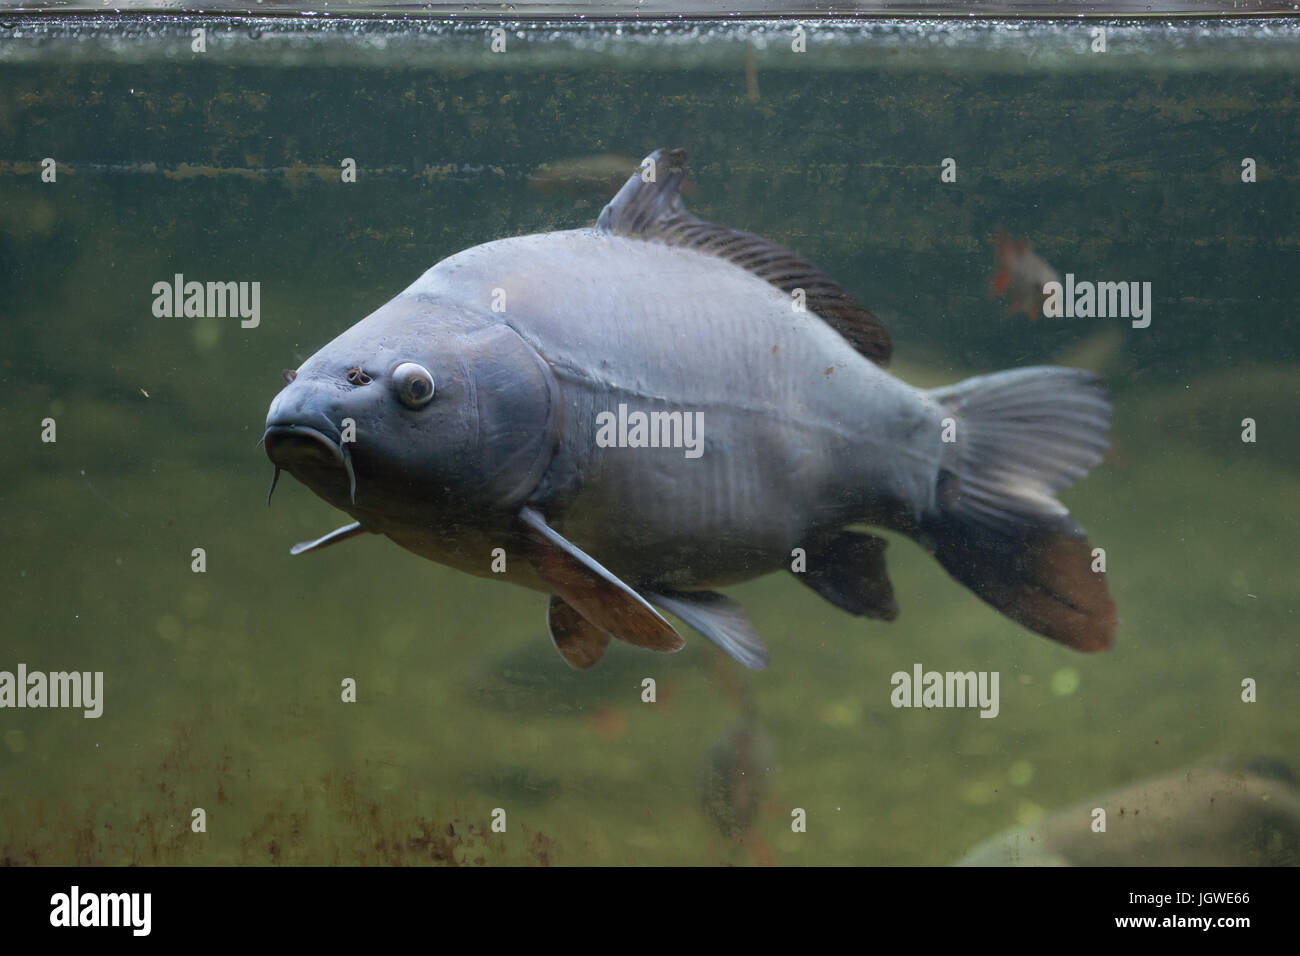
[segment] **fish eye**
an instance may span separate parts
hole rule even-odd
[[[285,369],[281,372],[283,377],[286,382],[291,384],[297,377],[297,371],[290,369]]]
[[[427,404],[434,397],[434,382],[431,374],[421,365],[410,362],[404,362],[397,366],[392,373],[393,382],[402,403],[410,408],[417,409]]]

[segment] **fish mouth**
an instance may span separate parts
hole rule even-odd
[[[275,468],[268,497],[269,505],[282,467],[301,478],[300,471],[307,474],[324,470],[333,471],[336,466],[342,468],[348,479],[350,500],[356,505],[356,479],[349,445],[341,441],[341,436],[328,434],[315,427],[293,423],[268,424],[261,440]]]

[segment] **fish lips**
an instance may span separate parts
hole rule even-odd
[[[356,482],[350,449],[341,441],[341,436],[330,435],[314,427],[293,423],[273,423],[268,425],[262,439],[268,457],[277,469],[287,470],[305,484],[330,498],[343,496],[345,481],[347,497],[356,504]]]

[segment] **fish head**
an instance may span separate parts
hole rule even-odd
[[[268,458],[324,499],[373,529],[416,524],[435,527],[440,520],[515,510],[536,487],[550,462],[559,434],[559,388],[548,364],[498,316],[478,314],[449,302],[404,293],[336,338],[285,377],[288,383],[270,404],[264,438]]]

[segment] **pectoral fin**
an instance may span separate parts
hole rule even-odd
[[[550,527],[539,513],[525,506],[518,515],[529,540],[529,559],[540,575],[561,598],[589,623],[598,629],[631,644],[662,652],[674,652],[684,646],[684,640],[653,607],[614,575]]]
[[[887,543],[884,539],[866,534],[845,530],[808,544],[807,553],[807,569],[794,575],[831,603],[852,614],[889,621],[897,617],[898,609],[887,573],[884,554]]]
[[[675,615],[713,642],[733,658],[751,670],[764,670],[771,656],[748,619],[742,606],[721,594],[709,591],[675,592],[671,591],[649,594],[650,599],[661,608]]]
[[[315,551],[368,532],[362,528],[359,522],[354,522],[337,529],[313,541],[301,542],[293,546],[290,551],[291,555],[296,555],[311,551]]]
[[[600,661],[610,640],[610,635],[589,622],[560,597],[552,596],[548,614],[548,630],[555,645],[568,664],[577,670],[587,670]]]

